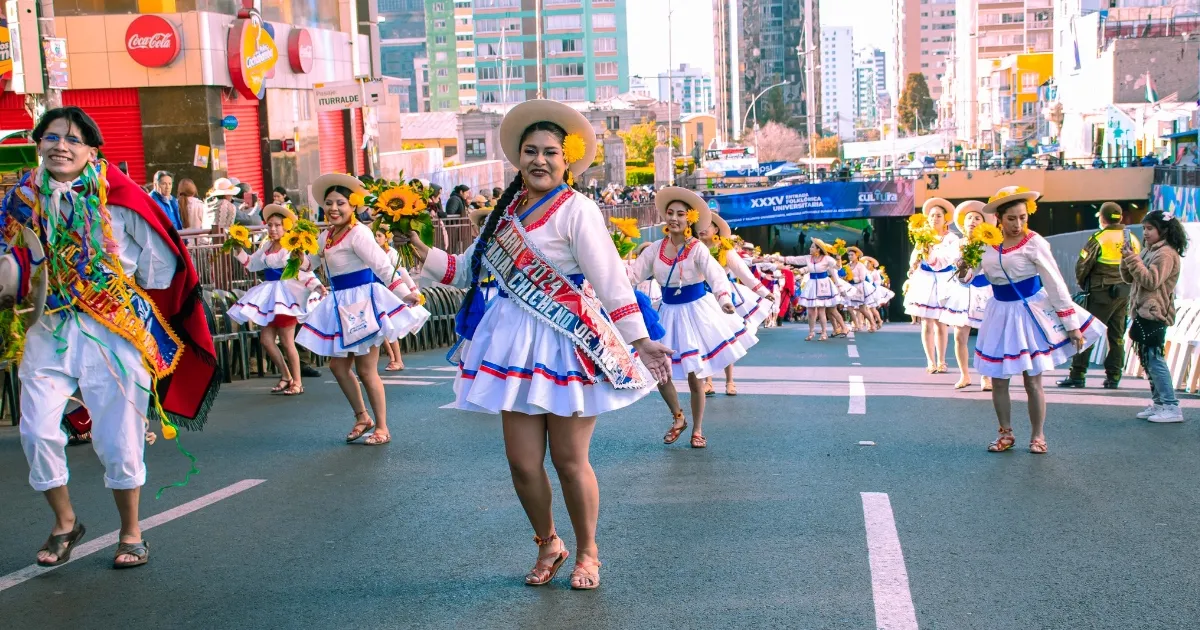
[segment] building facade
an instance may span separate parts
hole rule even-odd
[[[683,114],[698,114],[711,112],[714,106],[713,84],[712,75],[703,69],[692,67],[687,64],[682,64],[677,68],[662,72],[657,76],[658,88],[658,97],[661,101],[678,103]]]
[[[956,0],[892,0],[893,49],[892,54],[892,67],[889,73],[887,90],[896,96],[897,103],[902,93],[907,76],[919,72],[924,75],[932,98],[937,101],[942,95],[942,80],[953,44],[956,21]]]
[[[1000,154],[1013,149],[1023,153],[1039,144],[1039,131],[1042,127],[1042,85],[1050,79],[1053,65],[1053,53],[1018,53],[1003,58],[989,60],[991,71],[982,76],[979,92],[981,105],[980,110],[981,146],[992,149],[993,153]]]
[[[885,96],[885,90],[879,88],[886,81],[879,68],[883,64],[882,51],[868,48],[858,51],[855,56],[854,73],[854,104],[855,138],[861,140],[867,130],[877,128],[881,119],[879,109],[881,96]]]
[[[412,86],[419,86],[420,82],[415,72],[414,60],[427,57],[425,9],[426,0],[377,0],[380,19],[379,28],[380,33],[381,69],[383,75],[410,80]],[[408,111],[413,112],[423,111],[420,102],[420,89],[412,89],[409,93]]]
[[[844,140],[853,140],[857,114],[855,102],[856,97],[855,60],[852,29],[848,27],[823,27],[822,31],[821,46],[822,104],[822,129],[830,135],[836,135]]]
[[[422,111],[458,111],[460,104],[458,53],[456,6],[460,2],[453,0],[425,0],[426,59],[422,65],[424,71],[428,73],[428,95],[422,94]],[[470,0],[458,0],[464,2],[466,12],[470,12]]]
[[[821,125],[821,80],[815,71],[810,83],[805,61],[814,67],[820,63],[819,0],[713,0],[717,134],[720,142],[730,144],[740,140],[745,125],[746,115],[754,98],[772,85],[787,82],[780,88],[792,117],[791,123],[803,126],[810,125],[818,132]]]
[[[538,96],[566,102],[602,101],[629,90],[629,80],[626,17],[626,0],[526,0],[475,0],[473,10],[474,27],[476,100],[479,107],[497,111]]]

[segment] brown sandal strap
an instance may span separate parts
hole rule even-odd
[[[534,542],[540,547],[545,546],[551,543],[559,538],[556,532],[552,532],[547,538],[542,538],[535,534],[533,537]]]

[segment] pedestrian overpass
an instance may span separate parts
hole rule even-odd
[[[1043,193],[1039,203],[1077,203],[1098,204],[1107,201],[1116,201],[1143,207],[1151,197],[1154,175],[1154,167],[1128,167],[1105,169],[1057,169],[969,170],[925,173],[917,182],[915,201],[918,208],[930,197],[940,197],[956,202],[971,199],[986,200],[999,189],[1006,186],[1020,186]]]

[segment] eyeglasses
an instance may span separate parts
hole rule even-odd
[[[65,140],[67,145],[73,147],[80,147],[85,145],[85,142],[76,136],[70,135],[64,137],[52,133],[50,134],[45,134],[42,138],[42,142],[52,146],[56,145]]]

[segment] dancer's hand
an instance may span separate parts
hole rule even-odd
[[[769,301],[771,302],[775,302],[775,298],[773,294],[769,294],[765,296],[762,296]]]
[[[412,247],[418,259],[423,262],[425,261],[430,250],[430,247],[423,242],[417,232],[411,231],[407,236],[408,242]]]
[[[1072,330],[1067,332],[1069,338],[1073,343],[1078,351],[1082,351],[1086,342],[1082,333],[1080,330]]]
[[[416,306],[420,305],[421,297],[421,293],[414,291],[405,296],[402,300],[407,304],[411,306]]]
[[[727,314],[735,314],[735,308],[731,303],[727,303],[722,305],[722,310]]]
[[[674,352],[670,347],[652,340],[647,337],[631,343],[638,353],[640,359],[645,365],[655,380],[659,383],[666,383],[671,377],[671,358]]]

